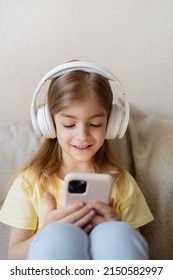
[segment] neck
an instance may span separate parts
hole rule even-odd
[[[64,179],[65,175],[67,175],[67,174],[72,172],[77,173],[94,173],[94,171],[93,167],[91,163],[90,164],[86,163],[76,163],[75,165],[65,164],[63,164],[61,168],[59,173],[59,177],[62,179]]]

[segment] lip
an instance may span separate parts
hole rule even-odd
[[[72,145],[74,148],[80,151],[85,151],[89,149],[92,145],[90,144],[86,145]]]

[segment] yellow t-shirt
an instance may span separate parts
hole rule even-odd
[[[35,175],[31,170],[27,170],[21,174],[16,178],[9,191],[0,212],[0,221],[13,227],[30,230],[37,230],[42,228],[47,210],[47,203],[43,195],[45,191],[51,192],[55,197],[57,201],[57,208],[61,207],[63,184],[65,183],[61,179],[56,176],[49,182],[48,182],[41,187]],[[148,223],[153,220],[153,216],[151,213],[143,195],[137,184],[131,175],[126,171],[124,183],[118,190],[119,196],[121,198],[119,203],[115,206],[120,215],[122,220],[128,222],[133,228],[137,228],[143,225]],[[116,201],[117,191],[117,187],[114,183],[112,191],[112,196]]]

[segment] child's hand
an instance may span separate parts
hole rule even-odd
[[[98,201],[94,201],[90,203],[89,202],[88,207],[91,209],[95,210],[96,214],[93,218],[91,223],[92,223],[93,227],[94,226],[103,222],[108,221],[119,221],[121,220],[120,216],[115,209],[114,207],[113,209],[113,201],[111,201],[109,205],[106,204],[102,202]]]
[[[47,214],[45,218],[45,226],[56,221],[70,223],[72,223],[82,228],[88,233],[91,229],[90,221],[92,220],[95,215],[95,211],[89,207],[84,202],[80,202],[63,207],[59,209],[57,209],[57,205],[55,197],[50,193],[46,192],[44,196],[48,204],[48,210]],[[87,225],[89,224],[90,226]]]

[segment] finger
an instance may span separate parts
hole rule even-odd
[[[95,215],[95,211],[93,210],[88,209],[88,207],[86,206],[82,207],[84,208],[79,209],[76,211],[67,215],[63,218],[62,217],[61,222],[67,222],[75,224],[80,227],[82,227],[86,225],[94,216]]]
[[[58,209],[57,210],[52,212],[52,215],[55,220],[59,220],[67,217],[72,215],[84,207],[85,207],[85,203],[81,202],[77,203],[76,203],[68,205],[64,207],[62,207]]]
[[[92,209],[96,210],[97,214],[103,215],[104,216],[105,214],[110,212],[111,208],[110,206],[100,201],[93,201],[93,203],[92,201],[88,207]]]
[[[83,229],[87,234],[90,233],[94,226],[94,225],[90,223],[88,224],[84,227],[83,228]]]
[[[95,215],[95,211],[93,210],[92,210],[88,213],[87,213],[76,221],[75,224],[75,225],[80,227],[82,228],[84,227],[91,222]]]
[[[96,215],[95,215],[92,220],[91,222],[93,226],[93,227],[97,225],[106,221],[106,220],[104,216]]]
[[[44,198],[45,198],[48,204],[48,212],[53,211],[51,210],[57,209],[57,205],[55,197],[49,192],[45,192],[44,194]]]
[[[117,220],[115,221],[121,220],[121,219],[118,213],[115,209],[116,208],[111,207],[108,205],[102,202],[98,201],[93,201],[92,204],[93,209],[95,210],[97,214],[104,217],[106,221],[107,220]]]
[[[109,206],[112,207],[114,206],[114,199],[112,197],[109,202]]]

